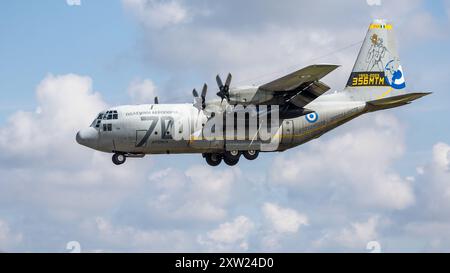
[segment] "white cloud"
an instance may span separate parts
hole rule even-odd
[[[415,199],[412,185],[393,170],[392,164],[403,155],[404,148],[403,131],[402,127],[396,118],[387,114],[377,114],[360,120],[359,128],[328,140],[314,142],[307,148],[288,158],[283,154],[275,158],[271,174],[272,180],[275,184],[284,185],[294,188],[313,191],[318,189],[334,191],[334,197],[372,207],[395,209],[403,209],[413,204]]]
[[[423,166],[418,166],[416,169],[417,174],[419,175],[423,175],[425,174],[425,170]]]
[[[307,216],[299,213],[295,210],[288,208],[284,208],[272,203],[265,203],[263,206],[263,213],[265,217],[268,221],[275,232],[280,233],[297,233],[301,225],[308,225],[308,220]]]
[[[407,246],[414,241],[420,250],[422,241],[444,251],[448,245],[449,184],[448,144],[441,143],[435,147],[434,160],[420,169],[420,176],[404,178],[397,169],[398,161],[413,163],[415,159],[402,158],[405,147],[402,123],[391,115],[378,115],[363,118],[352,127],[342,127],[330,138],[325,138],[279,156],[273,163],[281,172],[267,180],[261,170],[271,167],[270,154],[243,171],[222,167],[214,170],[205,166],[191,166],[191,157],[175,156],[130,161],[122,167],[111,167],[110,156],[91,151],[76,144],[74,138],[76,131],[89,125],[96,113],[107,106],[98,93],[93,90],[91,78],[76,75],[48,76],[40,83],[37,92],[38,103],[36,111],[15,113],[0,129],[0,177],[0,208],[11,209],[27,221],[0,222],[0,238],[30,238],[29,244],[14,248],[15,239],[5,250],[33,251],[44,245],[54,252],[64,240],[79,239],[85,251],[90,247],[118,251],[266,250],[266,246],[295,251],[310,251],[314,241],[322,242],[317,251],[346,247],[363,252],[369,240],[380,240],[389,235],[379,231],[387,213],[394,223],[389,231],[395,239],[402,233],[405,241],[393,246]],[[421,6],[424,1],[396,1],[382,7],[368,7],[364,1],[317,1],[306,8],[298,0],[286,0],[281,7],[277,1],[163,1],[123,0],[123,5],[141,22],[144,37],[137,41],[151,67],[171,73],[167,84],[181,89],[188,96],[193,81],[208,79],[214,80],[215,72],[233,72],[237,83],[262,83],[313,62],[334,62],[345,66],[324,81],[340,88],[345,81],[356,57],[358,46],[318,59],[310,60],[363,39],[370,15],[388,14],[390,18],[395,9],[395,23],[406,46],[414,45],[418,37],[429,37],[436,21]],[[146,79],[130,83],[130,94],[134,102],[152,102],[156,91],[153,81]],[[340,12],[330,13],[324,18],[316,15],[322,13],[325,3],[329,10],[341,10],[353,15],[351,20],[343,20]],[[243,211],[257,212],[255,218],[243,216],[227,220],[230,215],[244,215]],[[360,211],[381,215],[361,219]],[[304,216],[293,208],[316,212]],[[80,228],[79,222],[88,219]],[[302,227],[309,222],[311,227]]]
[[[402,230],[403,234],[408,234],[409,237],[418,238],[415,240],[409,240],[411,245],[416,246],[420,249],[421,252],[447,252],[450,241],[450,222],[446,221],[429,219],[428,221],[419,221],[415,222],[413,221],[406,224],[405,225]]]
[[[11,231],[10,227],[7,222],[4,221],[0,219],[0,250],[3,251],[8,251],[9,248],[18,244],[22,242],[24,236],[20,233],[15,233]]]
[[[74,140],[76,132],[81,128],[88,127],[99,111],[105,109],[105,104],[102,100],[99,93],[92,91],[92,81],[90,78],[72,74],[56,76],[50,74],[39,84],[36,91],[38,107],[35,113],[19,111],[9,118],[8,124],[0,129],[0,147],[3,152],[2,155],[33,158],[54,155],[48,153],[51,151],[71,155],[76,144]]]
[[[379,216],[371,216],[367,221],[363,222],[355,222],[351,223],[349,227],[345,227],[338,231],[332,231],[326,232],[324,236],[315,242],[314,243],[315,246],[320,248],[329,245],[340,248],[341,252],[343,248],[354,248],[364,250],[367,244],[372,241],[377,241],[379,235],[377,230],[381,225]]]
[[[437,143],[433,148],[433,160],[437,167],[443,169],[441,170],[448,171],[450,168],[450,146],[445,143]]]
[[[378,6],[382,5],[382,1],[380,0],[366,0],[367,4],[370,6]]]
[[[391,1],[387,4],[382,5],[378,8],[370,10],[373,18],[384,18],[390,20],[394,25],[398,39],[401,45],[416,44],[418,40],[423,40],[433,38],[439,38],[446,35],[447,26],[440,24],[435,15],[425,8],[424,9],[424,0],[399,0],[395,1]],[[392,14],[394,10],[396,14]],[[401,31],[397,30],[401,27]]]
[[[311,28],[295,28],[288,26],[281,27],[277,26],[269,26],[257,32],[243,33],[204,27],[162,32],[155,35],[146,35],[146,47],[151,44],[152,50],[143,52],[145,59],[152,63],[160,63],[163,68],[170,69],[173,77],[182,79],[188,69],[202,72],[202,78],[209,82],[209,86],[216,86],[210,74],[232,72],[234,79],[233,84],[262,84],[314,62],[325,62],[341,64],[344,68],[331,75],[328,82],[342,87],[347,79],[356,57],[351,51],[338,52],[320,60],[310,60],[336,50],[336,47],[342,47],[354,42],[356,33],[351,31],[337,35],[334,31],[315,27]],[[361,39],[365,33],[359,33]],[[182,82],[176,81],[179,86]]]
[[[270,250],[281,249],[282,245],[281,242],[287,238],[295,238],[298,234],[300,227],[309,225],[309,221],[307,216],[296,211],[296,210],[289,208],[285,208],[273,203],[265,203],[262,207],[262,211],[266,224],[262,230],[261,244],[265,249]]]
[[[38,108],[37,112],[26,112],[20,111],[12,115],[4,126],[0,128],[0,148],[2,152],[0,159],[4,167],[0,169],[0,173],[4,178],[0,184],[0,202],[7,204],[13,200],[21,200],[22,206],[39,207],[44,207],[43,211],[57,219],[68,221],[75,220],[97,213],[113,206],[138,184],[144,181],[138,179],[144,175],[137,171],[137,166],[132,162],[125,168],[111,168],[110,156],[94,152],[77,144],[75,140],[75,135],[78,130],[89,126],[100,110],[105,108],[106,104],[101,98],[99,93],[92,91],[92,78],[71,74],[66,75],[49,75],[42,80],[36,90]]]
[[[198,240],[200,244],[205,245],[213,251],[239,250],[244,251],[249,248],[248,241],[248,237],[250,233],[254,230],[255,225],[248,217],[244,216],[239,216],[232,221],[221,224],[218,228],[207,233],[205,239],[203,236],[199,236]]]
[[[95,236],[100,239],[101,243],[108,246],[110,248],[120,249],[121,251],[142,252],[159,251],[157,252],[167,251],[174,252],[186,249],[188,242],[187,236],[183,231],[175,230],[144,230],[131,226],[116,226],[106,219],[98,216],[93,222],[85,223],[83,224],[85,231],[92,233]]]
[[[392,218],[399,230],[391,240],[395,240],[398,246],[404,244],[400,251],[415,249],[413,251],[430,251],[434,252],[445,251],[450,242],[450,232],[448,232],[450,224],[450,219],[449,215],[450,207],[450,182],[449,160],[450,146],[443,141],[434,145],[432,151],[432,157],[428,160],[428,164],[418,167],[417,175],[414,182],[416,194],[416,204],[405,211],[404,217]]]
[[[234,185],[241,175],[239,169],[231,169],[220,171],[214,170],[206,166],[191,166],[183,173],[173,169],[167,169],[152,175],[150,178],[155,187],[152,191],[156,193],[158,197],[149,199],[147,205],[150,210],[156,213],[167,215],[162,217],[168,219],[194,219],[197,221],[222,221],[227,215],[227,207],[229,203]]]
[[[398,33],[409,42],[443,32],[436,24],[436,20],[422,7],[423,1],[419,0],[398,1],[377,7],[369,7],[359,0],[342,2],[317,1],[306,9],[297,1],[284,1],[282,9],[275,1],[251,1],[218,1],[206,4],[199,1],[182,2],[185,10],[189,11],[207,9],[208,13],[204,16],[191,17],[191,23],[166,30],[157,30],[153,27],[142,28],[144,39],[140,40],[142,54],[146,62],[152,66],[157,64],[158,68],[168,69],[171,74],[169,86],[171,90],[181,91],[192,87],[193,83],[185,78],[186,70],[192,71],[196,76],[208,81],[211,86],[215,86],[213,74],[233,72],[234,78],[233,84],[262,84],[312,63],[336,63],[344,66],[327,78],[326,82],[336,89],[343,87],[356,59],[358,46],[344,50],[338,50],[363,39],[371,18],[392,18],[392,10],[396,11],[394,24],[402,25]],[[146,25],[145,18],[152,18],[141,14],[146,8],[151,10],[152,4],[144,4],[152,1],[124,0],[125,6],[132,6],[134,10],[141,11],[134,13],[138,20]],[[343,10],[354,15],[351,20],[341,20],[342,16],[338,13],[329,14],[326,19],[314,15],[323,11],[324,4],[331,10]],[[407,27],[402,21],[407,18]],[[175,88],[172,79],[177,79]]]
[[[432,153],[432,158],[429,163],[422,167],[418,177],[416,177],[417,182],[416,183],[423,186],[418,189],[418,193],[420,197],[419,202],[417,206],[421,207],[423,212],[423,218],[431,214],[438,218],[446,221],[450,221],[447,213],[450,208],[450,146],[442,141],[433,146]]]
[[[128,88],[128,93],[131,97],[132,98],[132,102],[136,104],[150,104],[154,102],[154,99],[157,95],[157,89],[155,85],[152,80],[147,79],[143,79],[145,80],[136,80],[131,83]]]
[[[70,6],[81,6],[81,0],[66,0],[66,4]]]
[[[174,0],[167,1],[153,0],[122,0],[124,6],[137,16],[137,17],[145,26],[153,28],[162,28],[187,22],[189,19],[189,14],[187,9],[182,5],[180,1]]]

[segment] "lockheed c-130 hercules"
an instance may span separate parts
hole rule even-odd
[[[237,164],[242,156],[249,160],[255,160],[261,152],[281,152],[308,142],[351,120],[364,114],[406,105],[431,93],[411,93],[406,91],[406,84],[398,53],[392,25],[384,20],[375,20],[370,26],[345,89],[340,92],[327,92],[331,88],[320,80],[340,66],[336,65],[312,65],[261,86],[241,87],[231,87],[232,77],[230,73],[224,83],[218,75],[216,79],[219,89],[217,100],[206,101],[207,89],[206,83],[200,95],[194,88],[194,104],[159,104],[156,97],[154,104],[114,107],[100,113],[89,127],[78,132],[76,139],[78,143],[96,150],[113,154],[113,164],[122,165],[129,158],[139,158],[149,154],[172,154],[193,153],[202,154],[210,166],[217,166],[223,161],[228,165],[233,166]]]

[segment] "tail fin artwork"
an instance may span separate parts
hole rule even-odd
[[[368,102],[381,100],[385,100],[389,98],[408,94],[406,91],[406,83],[397,48],[397,45],[392,24],[388,23],[384,20],[375,20],[370,26],[349,79],[345,90],[350,93],[351,98]]]

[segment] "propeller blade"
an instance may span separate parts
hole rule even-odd
[[[206,102],[207,88],[208,88],[207,84],[204,84],[201,96],[202,102],[202,109],[204,110],[206,107]]]
[[[194,100],[194,104],[193,104],[195,108],[197,108],[199,111],[204,109],[204,101],[203,97],[199,97],[199,95],[196,89],[194,89],[193,92]]]
[[[228,90],[231,84],[232,79],[232,75],[233,74],[229,73],[226,80],[225,86],[227,86]]]
[[[232,75],[233,74],[229,73],[226,80],[225,85],[223,83],[219,75],[217,75],[216,80],[219,87],[219,92],[216,94],[222,99],[222,103],[225,98],[229,103],[230,99],[230,94],[229,92],[232,79]]]
[[[219,87],[219,89],[223,89],[223,85],[224,86],[222,81],[219,75],[217,75],[216,78],[217,83]]]
[[[207,88],[208,88],[207,84],[204,84],[201,96],[202,98],[206,98],[207,92]]]

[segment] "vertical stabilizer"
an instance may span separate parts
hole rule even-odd
[[[406,94],[406,83],[398,52],[393,26],[384,20],[375,20],[370,26],[347,84],[346,89],[351,95],[355,99],[367,101],[372,101],[391,97]]]

